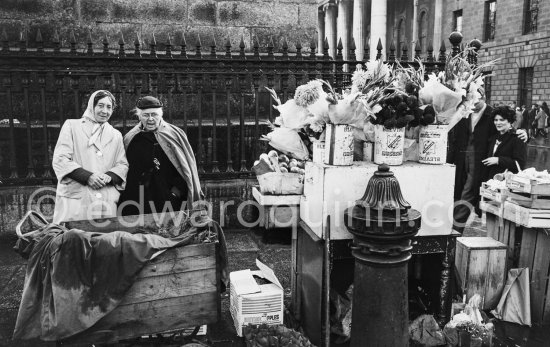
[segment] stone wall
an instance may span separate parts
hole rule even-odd
[[[484,40],[484,2],[472,0],[448,0],[444,2],[443,25],[443,32],[451,32],[453,23],[453,11],[463,9],[463,43],[475,38],[484,42],[480,54],[480,62],[501,58],[492,70],[493,74],[491,78],[491,103],[503,103],[507,104],[512,101],[519,101],[519,68],[533,67],[534,73],[532,89],[532,102],[550,101],[550,56],[549,52],[550,38],[550,1],[539,1],[538,26],[537,32],[531,34],[523,35],[524,11],[524,1],[510,0],[501,0],[497,2],[495,39],[491,41]]]
[[[266,45],[272,37],[277,49],[285,37],[288,41],[290,50],[294,50],[294,44],[299,40],[303,46],[308,47],[310,40],[316,38],[316,27],[317,15],[316,0],[136,0],[0,0],[0,27],[5,29],[11,42],[18,40],[20,31],[25,28],[30,32],[28,37],[30,46],[34,44],[38,27],[45,41],[49,41],[53,36],[54,30],[58,30],[63,46],[67,47],[72,30],[81,49],[85,46],[89,31],[96,48],[100,48],[102,39],[106,36],[110,42],[113,49],[117,47],[121,32],[126,43],[132,45],[137,35],[145,45],[142,49],[146,49],[154,33],[159,49],[163,48],[169,33],[173,44],[181,44],[181,35],[185,34],[188,48],[194,48],[199,34],[204,49],[208,50],[214,38],[218,47],[222,48],[229,37],[234,50],[238,49],[239,42],[242,36],[249,50],[252,37],[257,36],[261,45]]]

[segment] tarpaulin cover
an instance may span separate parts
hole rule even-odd
[[[520,268],[518,269],[510,269],[508,273],[507,281],[497,308],[490,312],[496,317],[504,321],[531,326],[530,296],[529,277],[529,268]]]
[[[67,338],[87,329],[114,309],[121,301],[142,268],[158,251],[191,243],[203,228],[191,227],[177,237],[168,239],[154,234],[133,234],[121,231],[107,233],[87,232],[76,229],[69,230],[56,224],[49,224],[30,239],[20,239],[15,248],[20,254],[28,259],[24,288],[13,337],[15,339],[24,339],[39,338],[46,341],[53,341]],[[216,223],[212,223],[218,231],[220,244],[222,279],[226,278],[226,264],[225,241],[220,227]]]

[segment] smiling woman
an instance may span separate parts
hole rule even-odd
[[[85,112],[80,119],[70,119],[65,122],[61,130],[54,152],[52,165],[58,180],[54,217],[54,224],[66,221],[111,217],[116,215],[116,204],[120,195],[119,190],[124,189],[128,167],[128,163],[125,155],[121,133],[112,127],[108,122],[116,105],[115,99],[110,92],[103,90],[98,90],[90,96]]]

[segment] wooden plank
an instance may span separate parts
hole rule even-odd
[[[527,228],[523,228],[522,242],[520,248],[520,255],[518,265],[521,268],[529,268],[530,274],[530,278],[532,278],[533,261],[537,236],[537,233],[533,229]]]
[[[506,245],[508,245],[509,240],[510,226],[509,228],[510,223],[504,222],[503,221],[502,230],[502,238],[500,241]]]
[[[485,293],[487,272],[487,267],[489,259],[489,252],[486,250],[471,250],[468,263],[468,269],[466,283],[466,288],[467,300],[469,300],[473,295],[478,294],[484,297]]]
[[[146,278],[155,277],[163,275],[183,273],[191,271],[196,271],[216,268],[216,257],[214,253],[209,255],[204,255],[190,256],[183,258],[174,258],[168,259],[158,262],[147,264],[138,275],[138,278]]]
[[[534,323],[541,323],[543,320],[543,316],[545,304],[545,301],[548,276],[548,269],[550,265],[550,238],[543,232],[535,229],[531,229],[533,233],[537,233],[537,237],[533,265],[531,281],[531,309],[532,319]]]
[[[216,283],[216,268],[203,270],[172,274],[138,279],[127,292],[120,305],[144,302],[155,300],[198,294],[217,290]]]
[[[494,309],[498,304],[505,284],[507,253],[507,249],[495,249],[489,251],[488,262],[488,266],[486,278],[486,285],[483,309]]]
[[[82,333],[66,341],[72,343],[76,342],[81,343],[110,343],[132,338],[201,325],[215,323],[217,319],[217,307],[220,296],[215,292],[208,292],[195,295],[154,301],[118,307],[99,321],[93,326]]]
[[[457,276],[457,281],[460,288],[464,291],[465,289],[465,276],[467,268],[467,260],[465,263],[464,258],[467,258],[467,253],[465,252],[465,248],[463,244],[458,241],[456,245],[455,260],[455,265]]]
[[[277,206],[281,205],[282,206],[286,206],[299,205],[300,201],[301,195],[267,195],[263,194],[259,191],[257,187],[253,187],[252,192],[253,196],[258,203],[263,206],[269,206],[273,205]]]
[[[508,246],[507,261],[506,271],[514,266],[515,249],[516,229],[516,224],[509,221],[505,221],[505,223],[509,224],[510,232],[509,240],[507,246]]]
[[[497,221],[497,216],[489,212],[484,213],[486,217],[487,235],[487,236],[500,241],[499,238],[499,232],[498,227],[499,225]]]

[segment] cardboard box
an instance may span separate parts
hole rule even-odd
[[[482,297],[482,305],[481,309],[494,309],[498,304],[505,284],[506,274],[506,262],[507,246],[504,244],[489,237],[458,237],[456,248],[455,265],[457,269],[457,279],[468,301],[473,295],[478,294]]]
[[[318,237],[323,238],[327,216],[331,216],[330,224],[331,238],[335,240],[352,238],[344,223],[344,211],[355,204],[364,194],[369,181],[373,174],[378,169],[378,165],[368,162],[355,162],[350,166],[332,166],[307,162],[304,184],[304,193],[300,202],[300,217],[312,230]],[[421,227],[418,236],[433,235],[449,235],[452,231],[452,220],[455,172],[455,166],[447,164],[441,165],[420,164],[415,162],[406,162],[402,165],[389,167],[399,182],[403,197],[410,203],[412,208],[422,212]]]
[[[301,195],[304,187],[303,176],[298,173],[286,173],[270,172],[257,176],[260,187],[260,191],[262,194],[277,195]]]
[[[263,324],[274,325],[283,323],[283,314],[284,310],[283,299],[283,288],[272,270],[257,259],[256,264],[260,270],[254,271],[248,270],[235,271],[230,273],[230,310],[238,336],[243,336],[243,331],[242,327],[251,324]],[[272,282],[267,284],[258,284],[253,276],[257,276]]]

